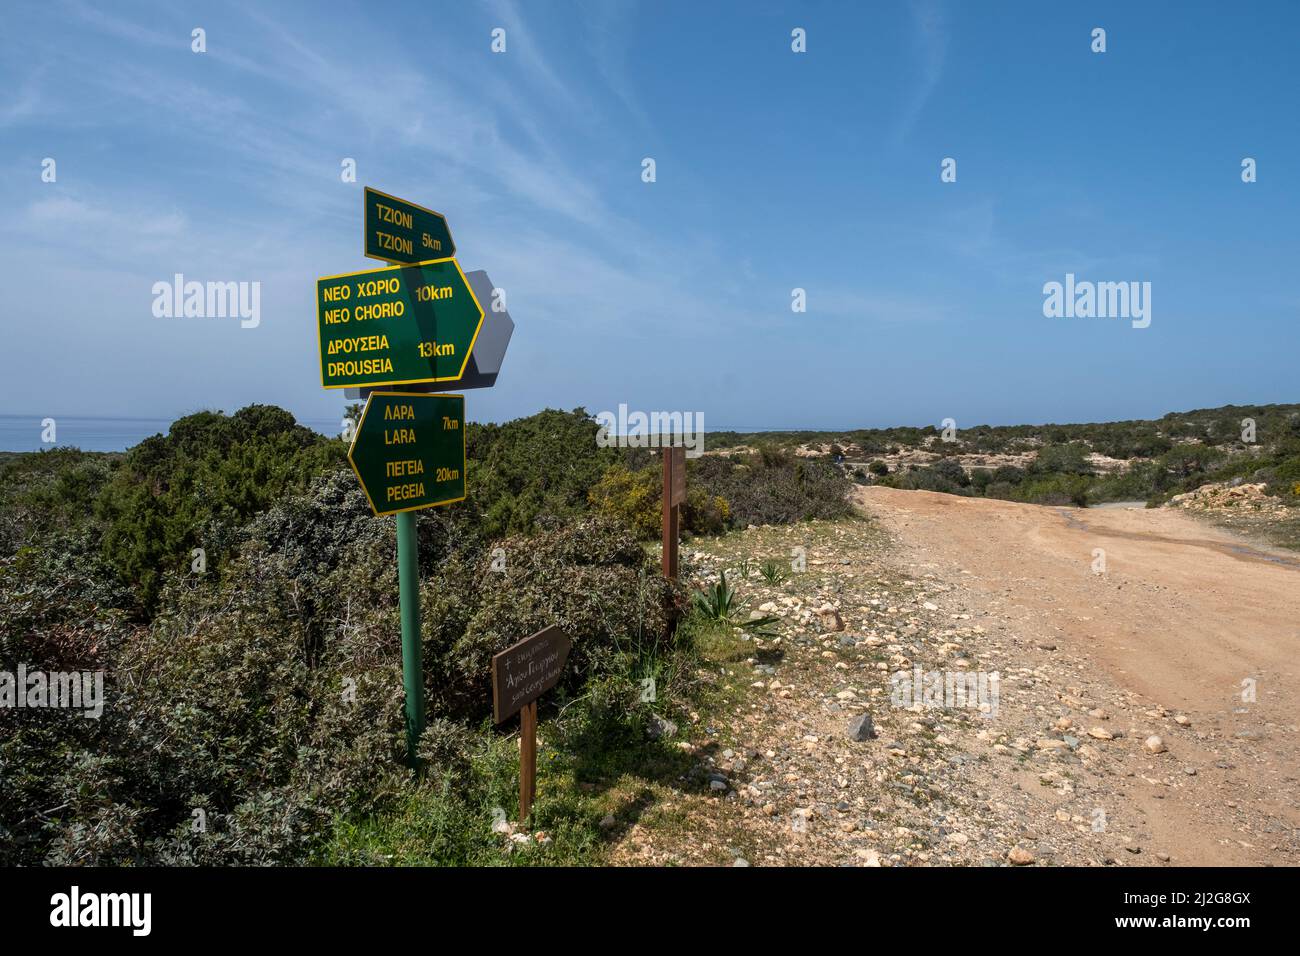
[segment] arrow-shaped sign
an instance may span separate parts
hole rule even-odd
[[[463,375],[484,319],[484,312],[455,258],[325,277],[317,280],[318,326],[322,384],[326,389],[368,385],[386,386],[430,382],[455,382]]]
[[[363,255],[393,263],[414,263],[455,256],[455,247],[445,217],[440,213],[384,193],[366,186],[363,196],[364,245]]]
[[[514,324],[499,290],[495,288],[485,270],[476,270],[465,273],[476,299],[484,307],[485,317],[472,350],[469,363],[456,385],[457,390],[493,387],[497,378],[514,329]],[[372,388],[349,387],[345,393],[346,399],[364,401],[372,390],[383,390],[383,385]],[[444,387],[436,384],[407,385],[403,390],[432,392]]]
[[[349,449],[348,458],[376,515],[385,515],[452,503],[465,499],[466,450],[463,396],[389,391],[371,393]]]

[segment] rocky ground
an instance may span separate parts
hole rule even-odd
[[[1285,513],[1288,509],[1281,499],[1268,494],[1266,482],[1232,484],[1208,483],[1190,492],[1173,496],[1165,506],[1198,511],[1210,511],[1226,509],[1277,514]]]
[[[1165,507],[1181,509],[1202,519],[1246,537],[1277,546],[1300,550],[1300,508],[1286,505],[1280,498],[1269,494],[1264,483],[1209,483],[1193,491],[1172,497]]]
[[[1138,580],[1124,561],[1100,576],[1088,572],[1094,528],[1080,536],[1078,567],[1063,568],[1025,548],[1016,520],[1065,522],[1055,509],[883,489],[860,490],[867,519],[756,529],[694,544],[687,552],[687,570],[697,583],[712,582],[723,569],[749,604],[742,617],[777,617],[770,627],[741,626],[733,659],[705,677],[732,695],[724,716],[683,726],[677,746],[698,757],[697,771],[709,779],[707,795],[682,795],[629,829],[615,853],[616,862],[754,865],[1044,865],[1291,864],[1300,863],[1292,695],[1279,674],[1268,673],[1257,703],[1234,701],[1235,681],[1212,689],[1214,704],[1176,684],[1177,668],[1144,668],[1146,681],[1130,681],[1122,664],[1142,665],[1090,631],[1125,586],[1136,601],[1185,584],[1173,578]],[[889,676],[914,669],[999,676],[996,701],[900,700]],[[956,543],[943,524],[911,513],[912,504],[941,511],[957,500],[981,510],[965,527],[974,538]],[[1291,569],[1275,569],[1267,587],[1294,585]],[[1072,577],[1068,587],[1039,572],[1046,566]],[[769,560],[783,580],[765,578],[761,565]],[[1011,563],[991,574],[985,560]],[[1132,619],[1134,635],[1151,622]]]

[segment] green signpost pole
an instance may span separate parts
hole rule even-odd
[[[416,510],[462,502],[467,495],[464,396],[392,391],[393,386],[460,381],[465,376],[486,315],[458,262],[444,215],[367,187],[364,192],[363,254],[389,263],[388,267],[317,279],[319,351],[322,387],[372,389],[348,450],[348,459],[376,516],[396,515],[398,577],[408,758],[412,768],[419,770],[418,748],[425,722]],[[492,384],[513,325],[508,316],[495,329],[487,360],[491,379],[469,387]]]
[[[414,768],[419,741],[425,725],[420,616],[417,510],[465,500],[466,445],[463,396],[389,391],[372,391],[352,438],[347,456],[376,515],[395,514],[408,755]]]
[[[418,742],[425,726],[425,712],[423,686],[422,647],[420,625],[417,519],[415,511],[403,511],[396,515],[401,628],[408,750],[411,765],[416,767]]]

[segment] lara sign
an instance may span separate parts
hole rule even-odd
[[[347,455],[375,514],[380,516],[457,502],[465,498],[466,447],[463,396],[382,391],[371,393]]]
[[[482,308],[455,258],[319,278],[317,282],[318,334],[322,386],[328,389],[373,385],[396,385],[433,382],[454,382],[463,375],[485,316]]]

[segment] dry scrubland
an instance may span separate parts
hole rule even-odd
[[[336,441],[308,432],[280,409],[255,405],[231,415],[200,412],[123,454],[41,453],[0,459],[0,669],[104,670],[109,700],[102,720],[33,709],[0,716],[0,863],[393,864],[807,863],[1000,865],[1295,862],[1293,654],[1297,560],[1261,542],[1294,543],[1300,435],[1292,405],[1186,414],[1151,423],[968,431],[953,449],[923,428],[850,436],[867,466],[813,436],[714,436],[712,453],[689,464],[684,581],[671,588],[657,574],[659,460],[644,449],[600,449],[586,413],[550,411],[503,425],[469,426],[469,500],[419,517],[429,731],[421,741],[421,773],[405,768],[392,522],[372,517]],[[550,623],[574,637],[571,672],[541,707],[538,801],[530,828],[514,827],[518,733],[491,725],[487,662],[495,651]],[[915,667],[1001,675],[997,712],[894,706],[889,675]],[[1168,508],[1079,510],[1069,502],[1143,499]],[[1253,410],[1261,442],[1242,447],[1234,421]],[[662,638],[670,608],[682,617],[674,639]],[[1257,700],[1239,699],[1245,677],[1258,682]],[[1108,554],[1105,574],[1092,573],[1095,548]]]
[[[686,725],[679,745],[718,788],[708,796],[682,797],[672,805],[686,820],[666,833],[638,824],[625,837],[616,858],[625,862],[902,865],[1101,865],[1296,864],[1300,858],[1294,802],[1296,699],[1291,690],[1289,649],[1300,601],[1300,560],[1250,547],[1171,512],[1091,512],[1087,528],[1055,509],[870,488],[859,495],[867,519],[752,530],[699,545],[691,555],[692,572],[701,583],[725,569],[755,611],[780,617],[769,637],[737,631],[732,651],[703,674],[733,701],[728,712]],[[890,705],[890,672],[923,669],[998,671],[1002,678],[997,713]],[[768,584],[757,567],[765,558],[786,562],[795,546],[807,549],[807,571]],[[1101,545],[1112,557],[1105,576],[1091,573],[1092,548]],[[1242,703],[1240,679],[1257,680],[1258,700]],[[875,738],[860,739],[863,713],[871,716]]]

